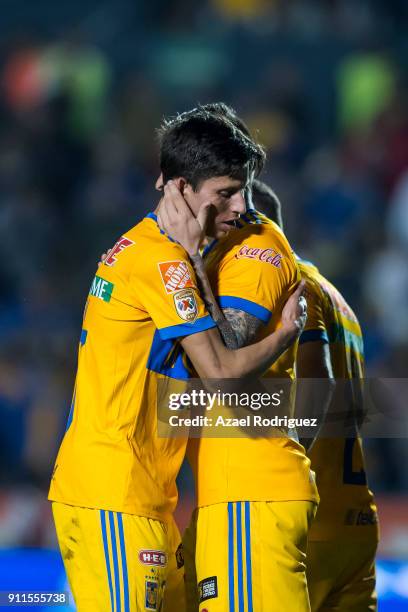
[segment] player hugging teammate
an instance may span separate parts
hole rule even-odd
[[[186,451],[187,439],[157,437],[157,387],[160,381],[177,390],[192,375],[183,358],[185,352],[199,378],[242,378],[250,375],[294,379],[295,365],[305,378],[362,376],[362,342],[357,320],[335,289],[308,264],[300,264],[278,224],[251,206],[255,178],[264,164],[264,154],[239,118],[224,104],[201,106],[164,123],[161,130],[160,175],[156,186],[164,192],[157,209],[124,234],[98,269],[87,300],[80,340],[77,374],[67,429],[56,461],[50,491],[59,545],[78,611],[83,612],[190,611],[278,612],[316,610],[375,610],[373,561],[377,539],[374,505],[365,480],[359,434],[349,440],[336,440],[337,451],[326,458],[325,440],[318,440],[310,452],[323,499],[307,545],[307,538],[317,507],[318,495],[308,456],[294,434],[274,438],[206,439],[190,440],[187,451],[196,481],[197,507],[184,538],[185,566],[180,551],[180,538],[172,516],[178,498],[175,480]],[[350,507],[371,512],[373,518],[370,530],[343,520]],[[302,275],[315,302],[307,326]],[[274,260],[245,256],[259,250],[274,253]],[[343,556],[333,555],[338,537],[351,543],[342,547]],[[332,322],[348,333],[331,335]],[[209,244],[201,257],[203,240]]]

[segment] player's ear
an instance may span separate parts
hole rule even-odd
[[[184,194],[184,191],[187,185],[187,181],[182,177],[180,177],[176,179],[173,179],[173,181],[179,190],[181,194]]]
[[[163,177],[162,172],[156,181],[155,185],[155,189],[162,192],[164,183],[163,181]]]

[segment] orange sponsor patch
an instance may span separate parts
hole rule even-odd
[[[189,268],[185,261],[169,261],[165,262],[162,262],[158,264],[160,272],[165,288],[166,292],[170,294],[182,289],[189,288],[194,288],[195,286],[191,278]]]

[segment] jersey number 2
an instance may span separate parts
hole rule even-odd
[[[351,485],[366,485],[367,483],[366,474],[364,469],[357,471],[353,471],[353,452],[354,446],[356,442],[356,438],[346,438],[345,441],[344,453],[343,474],[343,483]]]

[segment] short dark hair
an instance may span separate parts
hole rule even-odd
[[[223,176],[242,179],[245,166],[258,173],[263,166],[265,159],[264,149],[241,131],[228,117],[216,112],[211,112],[201,105],[194,109],[181,114],[170,120],[165,120],[159,130],[160,146],[160,165],[165,183],[170,179],[182,176],[196,189],[202,181],[212,177]]]
[[[265,183],[259,180],[254,180],[252,183],[252,200],[256,209],[272,220],[283,229],[283,225],[281,207],[280,201],[275,192]]]
[[[254,168],[255,172],[255,176],[259,176],[265,164],[266,156],[263,147],[257,142],[244,121],[236,112],[232,107],[227,105],[223,102],[216,102],[214,103],[209,103],[203,106],[203,108],[215,114],[225,117],[246,136],[252,141],[262,148],[264,154],[259,161],[259,165]]]
[[[205,104],[202,108],[214,114],[220,115],[225,117],[231,121],[244,135],[248,137],[252,140],[254,140],[247,125],[244,121],[231,106],[228,105],[223,102],[216,102],[212,103]]]

